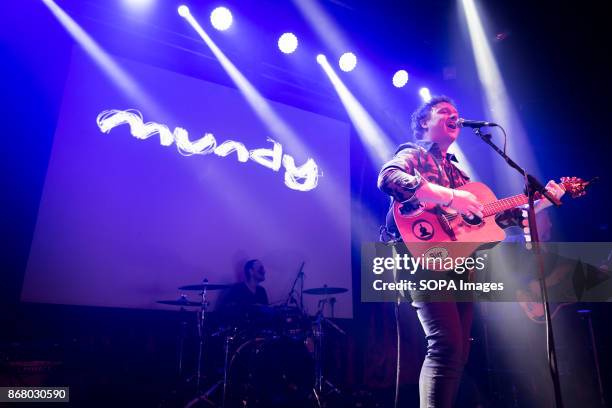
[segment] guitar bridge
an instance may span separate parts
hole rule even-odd
[[[437,216],[438,221],[442,228],[449,236],[452,242],[453,241],[457,241],[457,238],[451,225],[447,218],[445,217],[446,213],[439,207],[437,207],[436,218]]]

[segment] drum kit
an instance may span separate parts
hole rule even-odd
[[[300,269],[286,302],[272,306],[264,305],[228,306],[211,313],[209,307],[208,292],[229,289],[231,285],[209,283],[206,279],[200,284],[178,287],[182,291],[198,291],[198,301],[189,300],[184,294],[177,300],[161,300],[156,303],[181,307],[182,311],[197,307],[197,358],[194,374],[186,380],[195,385],[195,397],[190,399],[185,408],[200,406],[215,407],[271,407],[320,407],[324,405],[324,396],[340,392],[324,375],[323,360],[324,340],[330,328],[344,335],[344,331],[324,315],[334,316],[335,295],[347,292],[346,288],[322,286],[303,290],[303,274]],[[213,338],[223,339],[223,367],[215,383],[204,376],[203,367],[213,361],[212,354],[221,355],[205,343]],[[303,307],[303,295],[320,297],[315,315],[310,317]],[[183,366],[185,327],[184,321],[178,345],[178,375],[183,378]],[[300,283],[299,291],[294,290],[299,279]],[[210,318],[213,314],[217,314],[216,319]],[[299,302],[294,298],[299,295]]]

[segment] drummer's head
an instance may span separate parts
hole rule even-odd
[[[258,259],[253,259],[246,262],[244,268],[245,277],[247,281],[252,279],[258,283],[265,281],[265,269],[263,265]]]

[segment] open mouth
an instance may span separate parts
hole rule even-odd
[[[448,128],[453,129],[457,129],[458,125],[456,121],[448,121],[446,124]]]

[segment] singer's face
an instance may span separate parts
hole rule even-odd
[[[426,127],[426,134],[429,140],[448,146],[454,142],[458,136],[460,129],[457,123],[459,117],[457,109],[451,104],[444,101],[433,106],[428,119],[423,125]]]

